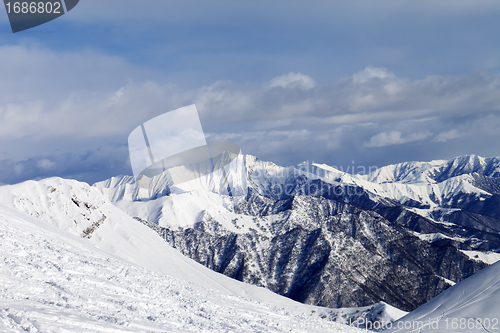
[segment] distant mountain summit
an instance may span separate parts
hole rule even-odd
[[[475,155],[465,155],[454,158],[448,161],[444,160],[439,160],[428,162],[407,162],[381,167],[365,178],[371,182],[380,183],[391,182],[412,184],[421,183],[438,183],[454,177],[475,173],[477,173],[487,177],[500,178],[500,158],[496,157],[490,158],[485,158]]]
[[[281,167],[248,155],[239,157],[227,172],[229,180],[235,188],[245,187],[247,196],[229,196],[218,193],[222,179],[214,174],[176,186],[171,186],[168,176],[185,170],[170,170],[168,175],[155,178],[147,189],[137,187],[130,176],[116,177],[94,185],[120,208],[153,229],[172,246],[199,263],[235,279],[265,287],[275,292],[301,302],[328,307],[348,307],[363,306],[381,301],[407,311],[413,310],[453,285],[486,267],[500,258],[500,158],[484,158],[472,155],[458,157],[449,161],[409,162],[383,167],[368,175],[347,174],[326,165],[304,163],[296,167]]]

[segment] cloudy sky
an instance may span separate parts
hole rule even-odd
[[[69,14],[39,27],[12,34],[5,10],[0,11],[0,182],[10,183],[53,176],[74,178],[92,183],[119,174],[131,174],[127,143],[129,133],[141,123],[170,110],[195,103],[208,139],[214,141],[224,140],[239,144],[243,151],[282,165],[295,165],[306,159],[329,164],[338,168],[380,166],[403,161],[445,159],[460,155],[500,156],[500,2],[496,0],[410,1],[236,0],[82,0]]]

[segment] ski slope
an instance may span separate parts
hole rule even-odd
[[[127,215],[107,201],[98,190],[83,183],[55,178],[37,182],[27,182],[13,186],[3,186],[0,190],[0,289],[0,332],[7,332],[262,332],[356,332],[356,329],[319,318],[320,308],[304,305],[273,293],[265,289],[245,284],[212,271],[175,251],[153,231]]]
[[[227,277],[211,270],[184,256],[159,237],[156,232],[131,217],[105,199],[98,189],[77,181],[58,178],[51,178],[40,181],[28,181],[20,184],[0,187],[0,202],[41,219],[73,235],[87,238],[91,243],[121,259],[144,268],[229,294],[250,298],[257,301],[262,301],[279,306],[302,307],[302,304],[276,294],[266,289],[249,285]],[[90,234],[86,234],[88,229],[93,230]]]

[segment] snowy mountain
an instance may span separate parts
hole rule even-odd
[[[460,157],[450,161],[412,162],[381,168],[371,175],[350,175],[325,165],[304,163],[296,167],[283,168],[269,162],[263,162],[252,156],[240,156],[228,172],[236,187],[247,186],[247,196],[227,196],[218,192],[220,175],[209,175],[193,183],[171,186],[159,176],[149,189],[137,189],[132,177],[119,177],[95,184],[118,207],[153,229],[173,247],[205,266],[238,280],[265,287],[275,292],[304,303],[332,307],[357,307],[383,301],[402,309],[410,311],[425,303],[456,283],[472,275],[497,260],[500,251],[499,158],[484,159],[474,156]]]
[[[427,183],[440,182],[453,177],[475,173],[492,178],[500,178],[500,158],[496,157],[492,158],[485,158],[474,155],[464,155],[448,161],[444,160],[439,160],[428,162],[408,162],[386,166],[378,169],[365,178],[371,182],[380,183],[392,182],[416,184],[414,183]]]
[[[393,327],[383,332],[452,332],[456,333],[461,332],[471,333],[476,332],[500,332],[500,262],[488,267],[450,288],[432,300],[418,308],[391,325]]]

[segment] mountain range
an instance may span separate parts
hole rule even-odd
[[[194,181],[175,186],[169,185],[169,178],[177,172],[186,172],[181,167],[153,180],[147,189],[136,187],[132,176],[116,177],[94,185],[118,207],[157,232],[165,241],[185,255],[207,267],[237,280],[259,286],[302,303],[333,308],[366,306],[382,301],[405,311],[412,311],[454,285],[500,259],[500,159],[475,156],[461,156],[448,161],[410,162],[383,167],[368,175],[355,175],[342,172],[326,165],[305,162],[295,167],[281,167],[248,155],[240,155],[227,171],[232,188],[244,188],[245,196],[230,196],[219,193],[224,177],[215,173]]]
[[[431,332],[480,332],[487,328],[491,333],[500,331],[494,323],[500,316],[498,304],[499,216],[499,159],[465,155],[448,161],[412,162],[383,167],[368,175],[347,174],[326,165],[306,162],[294,167],[282,167],[242,154],[226,170],[227,177],[218,172],[175,186],[170,182],[177,172],[186,173],[190,168],[177,167],[151,180],[149,189],[137,187],[130,176],[115,177],[92,186],[73,180],[55,178],[0,186],[1,287],[0,328],[4,332],[121,331],[167,331],[171,332],[237,330],[248,331],[356,332],[356,328],[373,328],[373,322],[391,323],[393,331],[412,331],[396,325],[412,322],[440,322],[437,329],[430,325],[420,329]],[[462,330],[451,325],[463,318],[474,320],[478,328]],[[229,195],[224,189],[228,183],[235,195]]]

